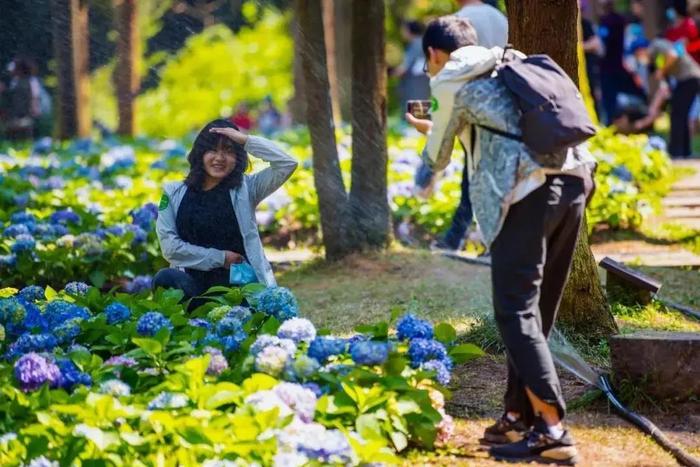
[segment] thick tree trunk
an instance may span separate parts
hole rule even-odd
[[[352,0],[333,0],[334,14],[335,60],[335,65],[337,76],[338,97],[340,116],[343,121],[349,122],[351,118],[352,56],[351,35],[352,35],[350,18],[352,13]]]
[[[509,41],[518,49],[528,54],[541,53],[550,55],[569,75],[574,81],[578,83],[578,0],[507,0],[510,36]],[[608,304],[599,279],[596,264],[588,243],[586,226],[584,221],[574,255],[572,270],[564,294],[560,310],[559,323],[571,329],[577,333],[593,339],[609,335],[618,330],[609,310]]]
[[[140,84],[139,74],[140,46],[137,15],[137,0],[114,0],[116,30],[118,35],[116,47],[117,51],[117,65],[115,71],[116,90],[119,112],[118,134],[125,136],[133,136],[135,132],[135,100]]]
[[[348,254],[355,248],[351,218],[348,199],[341,173],[335,138],[325,51],[321,0],[297,0],[297,11],[299,26],[298,43],[301,60],[302,75],[304,79],[307,108],[307,120],[311,136],[313,155],[314,181],[319,203],[323,241],[328,259],[337,259]]]
[[[289,109],[293,123],[298,124],[306,123],[306,88],[301,54],[304,41],[301,40],[301,33],[298,15],[298,10],[295,10],[293,18],[290,25],[292,35],[294,39],[293,74],[294,88],[294,94],[289,103]]]
[[[350,196],[354,219],[366,246],[373,248],[381,248],[387,246],[390,240],[390,211],[387,198],[386,96],[386,85],[387,75],[385,55],[384,15],[385,9],[384,0],[354,0],[352,12],[352,124],[353,128],[352,137],[353,156],[352,167],[352,180]]]
[[[88,54],[88,0],[51,0],[53,48],[56,59],[56,73],[58,80],[57,112],[58,118],[57,136],[61,139],[66,139],[76,137],[89,137],[91,129],[91,119],[89,109],[90,88],[89,83]]]

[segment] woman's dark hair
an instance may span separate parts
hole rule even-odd
[[[476,31],[468,19],[459,17],[454,15],[450,15],[437,18],[428,24],[422,39],[422,46],[426,59],[428,56],[428,48],[439,49],[449,54],[460,48],[471,45],[478,45],[478,40]]]
[[[209,123],[199,132],[187,157],[190,166],[190,170],[184,182],[190,188],[198,191],[202,189],[206,174],[203,159],[205,154],[210,151],[221,151],[234,154],[236,159],[235,167],[229,175],[221,181],[221,185],[229,189],[241,187],[243,176],[249,165],[248,155],[243,146],[222,135],[209,132],[213,128],[234,128],[238,130],[237,126],[227,120],[218,119]]]

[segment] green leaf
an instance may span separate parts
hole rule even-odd
[[[70,353],[70,358],[76,366],[78,366],[81,371],[84,371],[85,369],[90,363],[92,359],[92,355],[88,351],[82,350],[78,350]]]
[[[363,438],[368,440],[373,439],[382,439],[382,432],[380,423],[375,414],[363,414],[358,417],[355,423],[355,427],[357,431]]]
[[[476,345],[469,343],[464,344],[451,348],[448,355],[452,358],[455,363],[460,364],[470,361],[481,356],[485,355],[484,351]]]
[[[397,353],[393,353],[388,358],[384,365],[385,372],[389,375],[396,376],[400,376],[403,371],[408,363],[408,361],[404,357]]]
[[[106,281],[107,277],[103,271],[99,270],[93,270],[89,275],[90,280],[95,287],[100,288],[103,286]]]
[[[394,431],[390,433],[391,440],[397,452],[403,451],[408,445],[408,440],[407,436],[403,433],[398,431]]]
[[[162,344],[158,340],[147,338],[138,338],[134,337],[131,341],[135,344],[140,348],[147,354],[153,356],[158,355],[162,350]]]
[[[180,434],[188,443],[193,444],[200,444],[211,445],[212,443],[210,439],[206,435],[204,431],[198,427],[188,426],[180,430]]]
[[[277,332],[281,324],[276,318],[271,316],[260,328],[259,334],[268,334],[275,335]]]
[[[45,296],[47,300],[47,301],[51,301],[55,299],[58,294],[51,286],[47,286],[45,290]]]
[[[435,338],[439,341],[446,345],[448,345],[455,341],[457,337],[457,333],[453,326],[447,323],[441,323],[436,326],[434,330]]]

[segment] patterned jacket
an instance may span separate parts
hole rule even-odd
[[[499,79],[492,77],[488,73],[463,80],[454,95],[450,117],[445,126],[436,128],[440,121],[434,119],[434,126],[423,154],[424,161],[435,171],[441,171],[449,164],[456,136],[461,139],[468,153],[470,173],[470,198],[487,247],[494,241],[500,231],[510,206],[519,201],[544,183],[547,174],[563,172],[578,176],[594,167],[595,162],[585,146],[579,146],[557,154],[535,155],[521,142],[492,133],[474,125],[481,125],[514,134],[519,134],[520,111],[512,94]],[[501,48],[487,49],[471,46],[456,50],[451,57],[471,55],[469,66],[474,66],[474,55],[483,59],[477,62],[480,70],[487,68],[492,71],[502,53]],[[430,82],[434,93],[442,85],[439,74]],[[450,82],[454,87],[456,66],[452,64]],[[439,144],[431,144],[430,137],[440,136]]]

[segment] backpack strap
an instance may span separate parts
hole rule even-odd
[[[506,138],[517,141],[522,142],[523,140],[521,136],[516,134],[479,124],[475,124],[480,128],[487,131]]]

